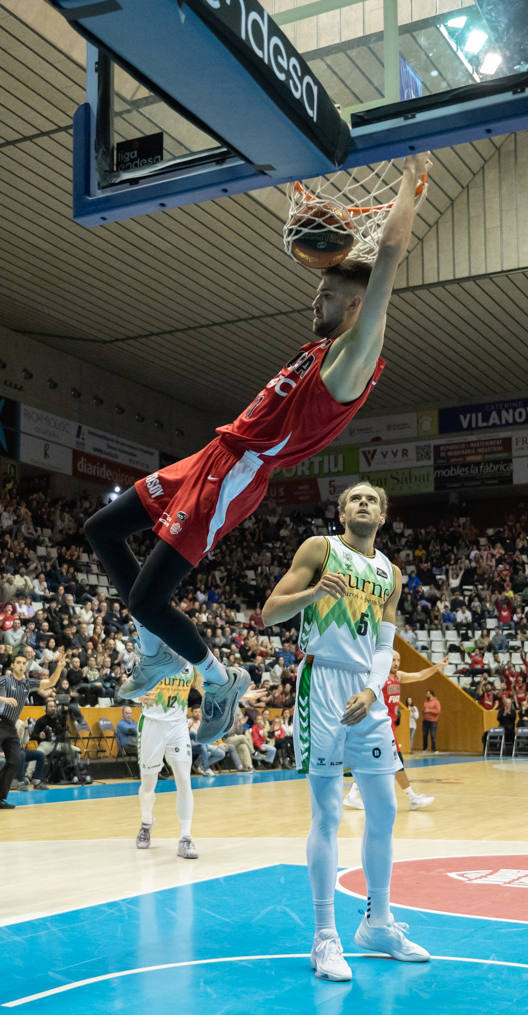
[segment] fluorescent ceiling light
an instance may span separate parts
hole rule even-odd
[[[480,67],[479,72],[485,75],[493,75],[496,71],[502,62],[502,57],[498,52],[488,51]]]
[[[462,28],[466,25],[467,17],[465,16],[460,16],[450,19],[447,23],[447,25],[452,28],[456,28],[457,29]]]
[[[486,33],[480,29],[473,29],[469,34],[463,48],[466,53],[473,55],[477,54],[481,50],[488,38],[487,33]]]

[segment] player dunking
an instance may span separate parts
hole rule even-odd
[[[197,738],[202,742],[213,742],[231,727],[237,702],[250,683],[247,672],[233,667],[229,672],[207,647],[190,618],[171,604],[171,596],[186,576],[221,539],[257,508],[265,495],[272,469],[294,465],[324,449],[346,427],[366,400],[385,366],[379,358],[383,343],[387,309],[398,265],[406,253],[412,229],[416,188],[427,162],[424,154],[406,158],[399,192],[384,227],[375,266],[358,262],[325,270],[313,301],[315,341],[305,344],[234,422],[218,428],[215,439],[196,454],[145,478],[86,521],[86,536],[137,622],[142,651],[141,661],[121,690],[122,696],[136,698],[189,661],[199,671],[204,681],[203,719]],[[160,539],[141,568],[125,540],[131,533],[151,528]]]
[[[409,673],[400,670],[400,653],[394,650],[392,663],[388,678],[383,688],[383,695],[391,721],[393,733],[401,764],[401,768],[395,774],[396,782],[406,794],[409,801],[409,809],[413,810],[425,808],[434,802],[434,797],[416,793],[412,787],[405,770],[401,746],[398,741],[396,721],[401,692],[401,680],[412,681],[420,680],[441,673],[448,660],[447,656],[440,662],[417,672]],[[348,807],[360,809],[364,807],[357,784],[353,783],[343,802]]]
[[[335,925],[334,898],[338,861],[337,834],[342,814],[343,768],[350,767],[360,787],[366,814],[362,845],[362,862],[367,884],[367,911],[354,938],[360,947],[389,954],[403,961],[428,961],[429,953],[406,938],[403,925],[394,922],[389,905],[392,858],[392,830],[396,812],[394,774],[401,764],[382,692],[392,661],[396,611],[401,592],[401,573],[375,546],[376,532],[386,519],[387,499],[383,490],[361,482],[342,492],[337,505],[345,536],[311,537],[300,546],[286,575],[279,582],[262,610],[266,624],[282,623],[303,611],[298,645],[307,654],[299,670],[294,728],[297,767],[308,774],[313,817],[308,840],[307,855],[316,924],[311,959],[317,977],[332,980],[350,980],[351,975]]]

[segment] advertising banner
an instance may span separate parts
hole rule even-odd
[[[35,437],[22,433],[20,439],[20,460],[25,463],[35,465],[47,470],[72,475],[72,449],[61,444]]]
[[[126,489],[131,486],[139,479],[143,478],[144,472],[112,461],[101,457],[74,450],[72,454],[72,475],[109,487],[120,486],[122,490]]]
[[[69,474],[72,470],[72,451],[83,452],[131,469],[133,474],[139,473],[139,477],[157,470],[159,463],[159,451],[137,444],[126,439],[26,405],[20,404],[20,428],[22,436],[20,454],[21,461],[66,473],[68,458],[70,463]]]
[[[438,409],[438,430],[440,434],[453,433],[464,431],[468,432],[499,427],[528,426],[528,398],[515,399]]]
[[[513,481],[514,485],[528,484],[528,430],[523,430],[513,435],[512,442],[513,472]]]
[[[487,486],[511,484],[513,477],[512,454],[512,438],[508,436],[439,443],[434,446],[434,473],[436,490],[473,486]]]
[[[432,465],[427,466],[392,470],[380,472],[373,472],[359,478],[367,480],[375,486],[381,486],[389,496],[400,496],[434,492],[434,469]]]
[[[393,467],[404,467],[421,466],[432,464],[432,446],[430,442],[424,443],[402,444],[381,446],[377,445],[360,448],[359,457],[359,470],[360,474],[389,469]]]
[[[268,491],[266,496],[276,504],[281,505],[292,505],[306,503],[318,503],[321,499],[318,482],[316,478],[311,478],[304,480],[296,480],[283,482],[277,481],[272,481],[269,486]]]
[[[358,447],[344,447],[339,449],[331,448],[323,453],[313,457],[290,468],[278,469],[273,474],[273,479],[291,479],[299,477],[325,477],[356,473],[358,469]]]
[[[334,445],[348,444],[353,443],[357,445],[370,442],[395,441],[412,439],[418,436],[417,417],[415,412],[391,416],[375,417],[355,417],[334,442]],[[423,414],[429,416],[433,417],[433,414]]]

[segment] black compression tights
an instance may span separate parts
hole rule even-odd
[[[190,662],[194,664],[201,662],[207,654],[208,647],[199,635],[193,622],[181,611],[170,604],[171,595],[192,569],[192,565],[180,554],[161,539],[141,566],[126,541],[131,534],[153,528],[152,521],[133,486],[114,501],[100,510],[85,523],[85,534],[94,551],[102,563],[111,581],[134,617],[150,631]]]

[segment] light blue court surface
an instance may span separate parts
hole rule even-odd
[[[336,984],[317,981],[311,971],[308,958],[312,937],[312,909],[306,869],[299,866],[280,865],[16,924],[0,930],[3,966],[0,990],[1,1008],[41,1015],[94,1015],[172,1013],[184,1015],[250,1015],[254,1013],[344,1015],[472,1015],[476,1012],[519,1015],[528,1009],[528,957],[526,949],[527,925],[474,918],[393,909],[397,920],[411,916],[411,935],[435,956],[429,964],[408,964],[359,954],[352,937],[360,918],[361,900],[336,893],[337,921],[354,973],[352,983]]]
[[[109,784],[98,784],[87,786],[69,786],[53,788],[47,791],[12,791],[8,799],[17,806],[31,805],[47,803],[134,796],[138,793],[138,780]],[[234,786],[303,779],[306,777],[290,770],[272,770],[241,774],[228,774],[211,777],[195,777],[191,779],[193,791],[218,786]],[[422,758],[417,758],[405,761],[406,768],[429,768],[453,764],[481,762],[483,759],[481,755],[440,754]],[[174,779],[158,782],[156,793],[161,793],[175,791]],[[504,757],[503,762],[512,761]]]

